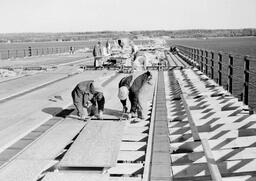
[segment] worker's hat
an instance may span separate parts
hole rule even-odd
[[[119,88],[118,97],[120,100],[124,100],[127,99],[129,91],[127,87],[125,86],[123,86]]]

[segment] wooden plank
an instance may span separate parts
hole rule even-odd
[[[147,146],[146,142],[121,142],[120,148],[121,152],[122,150],[125,151],[125,150],[128,151],[134,151],[145,150],[146,148],[146,144]]]
[[[227,177],[223,177],[222,180],[223,181],[255,181],[256,180],[256,176],[250,175],[244,175],[242,176]]]
[[[26,181],[37,180],[42,172],[57,163],[57,161],[49,160],[23,160],[17,159],[11,162],[7,165],[0,169],[0,180],[7,181]]]
[[[45,177],[44,177],[42,181],[72,181],[70,180],[77,181],[109,181],[109,176],[106,174],[96,174],[92,173],[80,172],[76,171],[76,172],[69,171],[65,172],[64,171],[62,172],[48,172]]]
[[[143,167],[143,164],[141,163],[125,163],[123,164],[118,164],[115,166],[111,168],[107,171],[109,174],[118,175],[129,175],[141,173],[140,174],[144,171],[142,171]]]
[[[118,155],[118,161],[133,162],[135,162],[139,160],[143,160],[141,159],[144,158],[145,154],[145,151],[120,151]]]
[[[111,177],[110,176],[109,181],[142,181],[142,179],[138,177]]]
[[[149,128],[147,127],[126,127],[124,131],[124,134],[134,134],[143,133],[147,132]]]
[[[18,157],[18,158],[23,159],[55,159],[58,154],[62,152],[62,151],[71,141],[79,132],[83,127],[85,124],[85,122],[73,119],[67,118],[66,119],[52,129],[36,141],[21,153]]]
[[[255,165],[256,163],[256,159],[250,159],[248,160],[242,160],[226,161],[218,163],[217,164],[222,176],[230,177],[233,176],[240,174],[248,175],[249,174],[254,174],[256,173],[256,169]],[[196,164],[191,164],[175,166],[172,167],[173,171],[174,178],[192,177],[199,176],[206,176],[210,175],[210,173],[206,163],[200,163]]]
[[[139,134],[124,134],[122,140],[123,141],[136,141],[134,142],[145,141],[147,139],[148,135],[149,134],[143,133]]]
[[[209,140],[209,144],[211,149],[213,150],[224,149],[238,148],[249,147],[254,147],[256,144],[255,138],[254,136],[250,136],[248,137],[242,137],[226,139],[221,139]],[[184,150],[198,152],[202,152],[203,150],[202,146],[200,142],[193,142],[187,141],[189,142],[175,143],[171,143],[170,148],[171,151],[181,149],[179,150]]]
[[[222,180],[220,172],[218,168],[214,157],[212,153],[209,145],[207,140],[206,139],[202,139],[201,141],[207,162],[208,167],[211,174],[211,178],[215,181],[220,181]]]
[[[197,126],[197,128],[200,136],[200,133],[207,132],[213,134],[217,134],[223,131],[231,131],[236,130],[239,132],[245,132],[245,130],[255,130],[256,128],[256,121],[251,121],[247,122],[244,122],[220,124],[211,125],[210,123],[206,123],[200,126]],[[169,129],[171,135],[178,134],[190,134],[191,132],[190,127],[186,126],[178,128],[178,127]]]
[[[235,160],[250,159],[254,159],[256,158],[255,154],[256,152],[256,148],[254,147],[251,147],[247,148],[229,149],[217,150],[213,150],[212,153],[217,163],[218,162]],[[192,152],[194,153],[189,153],[171,154],[171,156],[172,164],[175,165],[193,163],[207,163],[204,152]]]
[[[183,94],[180,94],[182,101],[186,111],[186,114],[188,118],[189,123],[192,133],[192,134],[194,141],[196,141],[200,140],[200,137],[198,133],[197,126],[196,128],[195,122],[192,116],[188,106],[185,99],[184,98]]]
[[[215,121],[209,123],[212,125],[213,126],[219,124],[237,123],[242,123],[240,124],[245,123],[256,122],[256,116],[255,114],[251,115],[245,115],[239,114],[239,115],[228,117],[216,117],[217,119]],[[209,124],[208,122],[207,124],[208,120],[208,119],[206,120],[199,120],[197,121],[197,125]]]
[[[121,140],[125,123],[118,121],[103,121],[91,120],[85,128],[79,135],[78,137],[67,152],[62,160],[61,159],[60,166],[63,167],[111,167],[115,165],[117,160],[117,157],[120,147]]]

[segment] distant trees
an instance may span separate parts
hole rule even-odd
[[[0,34],[0,43],[9,41],[14,42],[35,42],[56,41],[60,40],[65,41],[81,41],[85,40],[106,39],[115,39],[124,38],[139,39],[143,37],[147,37],[151,38],[158,37],[183,38],[193,38],[216,37],[224,37],[247,36],[256,36],[256,29],[250,28],[244,29],[222,29],[208,30],[202,29],[183,30],[169,31],[165,30],[143,31],[133,31],[129,32],[123,31],[112,31],[90,32],[81,32],[59,33],[20,33]]]

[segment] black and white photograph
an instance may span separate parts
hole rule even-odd
[[[256,181],[256,0],[72,0],[0,0],[0,181]]]

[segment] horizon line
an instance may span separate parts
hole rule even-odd
[[[207,31],[208,30],[238,30],[251,29],[256,30],[256,26],[255,28],[250,27],[247,27],[243,28],[224,28],[208,29],[204,28],[192,29],[181,29],[169,30],[163,29],[145,30],[113,30],[109,30],[91,31],[75,31],[51,32],[0,32],[0,34],[48,34],[65,33],[95,33],[112,32],[123,32],[127,33],[132,32],[138,32],[142,31],[144,32],[161,31],[180,31],[190,31],[203,30]]]

